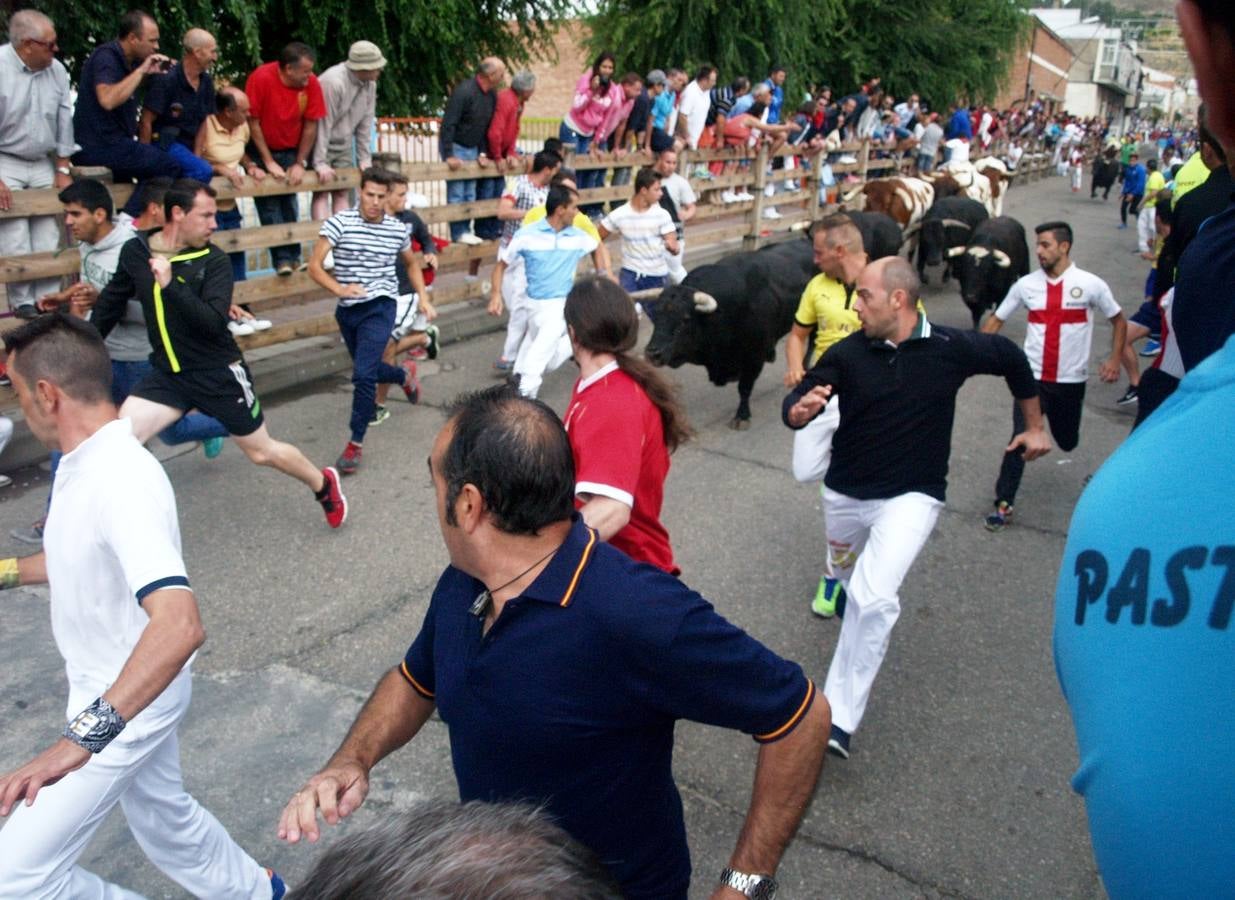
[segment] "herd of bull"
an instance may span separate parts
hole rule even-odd
[[[955,276],[976,330],[984,311],[998,305],[1015,281],[1029,272],[1029,250],[1024,227],[1015,219],[1000,214],[1009,180],[1007,170],[998,159],[951,165],[937,176],[888,178],[871,181],[842,198],[842,205],[860,230],[869,260],[903,253],[916,262],[924,283],[927,279],[926,267],[944,264],[943,281]],[[653,334],[644,353],[654,365],[703,365],[713,385],[738,384],[739,404],[730,427],[748,429],[751,417],[749,399],[763,365],[774,361],[776,344],[789,332],[804,288],[816,273],[810,240],[784,243],[734,255],[692,270],[681,284],[665,288],[654,305]]]

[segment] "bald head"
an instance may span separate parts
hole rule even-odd
[[[899,344],[911,335],[917,323],[917,304],[920,287],[918,276],[909,262],[898,256],[882,258],[866,266],[857,280],[855,309],[861,321],[863,330],[867,337]]]
[[[216,39],[209,31],[199,28],[191,28],[185,34],[182,42],[184,51],[183,64],[187,72],[195,77],[195,73],[209,70],[217,60],[218,52]]]
[[[890,295],[899,292],[904,295],[910,307],[915,308],[920,295],[921,282],[911,263],[899,256],[882,258],[874,263],[881,278],[884,290]]]
[[[211,33],[201,28],[192,28],[185,33],[183,41],[184,49],[190,52],[215,45],[215,39]]]

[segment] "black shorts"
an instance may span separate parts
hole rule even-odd
[[[259,400],[253,390],[251,372],[242,360],[229,366],[171,374],[155,368],[141,380],[131,392],[133,396],[186,412],[195,409],[218,420],[233,437],[245,437],[261,427],[264,421]]]
[[[1079,442],[1079,432],[1086,384],[1082,382],[1076,383],[1056,383],[1039,381],[1038,385],[1041,408],[1056,444],[1066,453],[1076,448]]]

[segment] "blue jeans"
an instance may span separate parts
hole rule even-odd
[[[505,178],[501,177],[477,179],[476,196],[477,201],[500,199],[505,185]],[[486,240],[496,240],[501,237],[502,225],[495,215],[476,219],[474,223],[474,232],[477,236]]]
[[[375,411],[376,383],[403,384],[406,374],[403,369],[384,363],[381,358],[394,325],[396,308],[395,298],[380,298],[348,306],[338,305],[335,311],[335,317],[345,344],[353,361],[352,381],[354,389],[350,421],[351,441],[362,443]]]
[[[261,225],[294,224],[298,219],[298,207],[296,194],[286,194],[253,198]],[[300,248],[298,244],[288,244],[270,248],[272,263],[276,268],[282,263],[287,262],[294,266],[298,264],[300,259]],[[287,171],[296,161],[296,149],[271,151],[275,162]]]
[[[181,165],[185,177],[193,179],[208,184],[213,176],[212,166],[206,161],[192,153],[186,145],[177,140],[168,145],[167,153]]]
[[[228,210],[219,210],[216,214],[217,227],[218,231],[229,230],[238,230],[242,228],[242,215],[238,206]],[[229,254],[232,266],[234,282],[243,281],[247,279],[245,252],[235,252]]]
[[[478,191],[480,179],[447,180],[446,193],[446,200],[449,205],[475,202],[479,198]],[[464,162],[473,162],[477,160],[480,150],[476,148],[453,144],[451,152],[453,156]],[[450,221],[449,226],[452,242],[458,242],[461,236],[470,230],[471,219],[457,221]],[[483,179],[486,183],[492,179]]]
[[[619,272],[619,283],[623,289],[629,293],[639,291],[663,288],[667,282],[667,276],[656,276],[642,275],[623,267]],[[641,299],[639,302],[650,320],[654,321],[654,314],[658,300]]]
[[[559,138],[563,144],[563,148],[578,155],[586,154],[589,150],[593,139],[591,135],[582,135],[571,128],[563,121],[559,128]],[[581,191],[587,189],[604,186],[605,169],[599,169],[579,170],[576,175],[576,184]],[[593,203],[582,205],[581,209],[586,215],[593,216],[601,210],[603,204]]]

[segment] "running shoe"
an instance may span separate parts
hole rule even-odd
[[[1130,385],[1125,393],[1116,401],[1118,405],[1126,405],[1137,402],[1138,396],[1137,388]]]
[[[385,422],[391,415],[388,409],[382,405],[377,405],[372,418],[369,423],[369,426],[377,426]]]
[[[13,480],[9,475],[0,474],[0,488],[12,486]]]
[[[836,614],[838,603],[845,595],[844,587],[837,579],[824,576],[820,579],[815,596],[811,605],[812,612],[817,616],[824,618],[830,618]]]
[[[289,277],[295,272],[295,267],[293,263],[289,261],[286,261],[279,263],[276,269],[276,274],[280,277]]]
[[[1145,342],[1139,352],[1140,357],[1157,357],[1161,349],[1161,344],[1159,340],[1151,339]]]
[[[426,327],[426,335],[428,339],[428,343],[425,349],[426,353],[428,359],[433,360],[437,359],[439,351],[440,339],[440,330],[438,326],[431,324]]]
[[[348,511],[347,501],[340,488],[340,477],[338,471],[332,467],[326,467],[322,471],[325,481],[323,488],[316,496],[322,507],[329,525],[333,528],[339,528],[346,520]]]
[[[343,476],[354,474],[358,471],[362,460],[362,445],[349,441],[344,450],[336,462],[336,469]]]
[[[45,523],[45,519],[40,519],[28,527],[12,529],[10,532],[11,537],[21,542],[36,545],[42,545]]]
[[[477,246],[484,243],[483,239],[471,232],[466,232],[458,238],[457,243],[472,246]]]
[[[247,324],[256,332],[268,330],[273,327],[273,323],[269,320],[256,318],[247,320]]]
[[[429,358],[425,347],[415,347],[407,352],[407,358],[419,362]]]
[[[827,747],[827,752],[841,759],[847,760],[850,756],[849,746],[851,734],[835,725],[832,725],[830,731]]]
[[[272,900],[281,900],[287,894],[287,888],[283,879],[272,869],[268,867],[264,870],[271,882],[272,896]]]
[[[213,459],[218,457],[222,451],[224,444],[224,438],[220,436],[206,439],[202,441],[202,447],[204,455],[206,459]]]
[[[1013,515],[1013,506],[1005,501],[1000,500],[996,502],[994,511],[985,518],[985,527],[988,531],[995,532],[999,532],[1010,523]]]
[[[228,323],[228,330],[235,336],[245,336],[253,334],[256,330],[251,324],[246,321],[240,320],[233,320]]]
[[[408,360],[401,364],[406,373],[405,379],[402,388],[410,404],[418,404],[420,397],[420,385],[418,380],[416,362]]]

